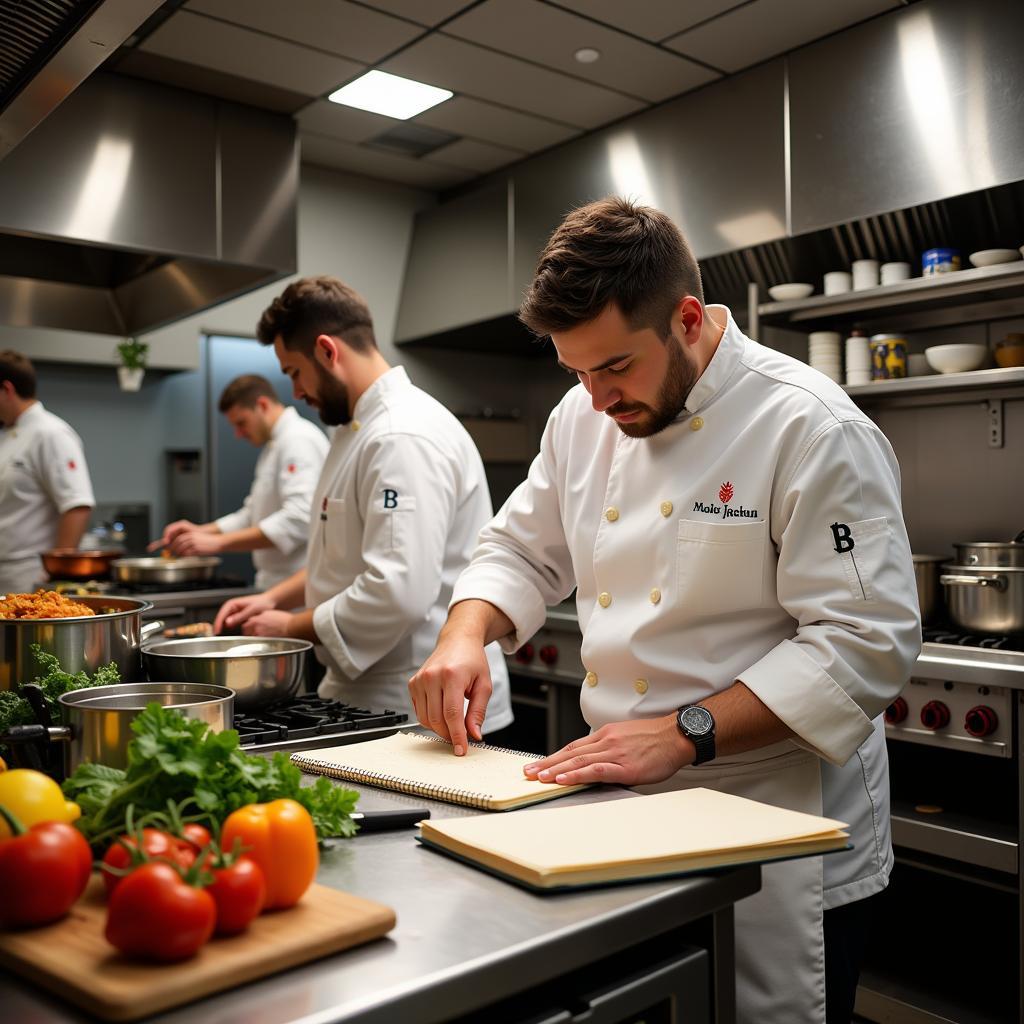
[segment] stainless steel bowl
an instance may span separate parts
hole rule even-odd
[[[236,707],[240,712],[258,709],[292,696],[305,686],[307,654],[314,646],[304,639],[220,636],[162,640],[146,643],[142,651],[144,669],[151,679],[168,679],[211,684],[230,688],[236,694]]]

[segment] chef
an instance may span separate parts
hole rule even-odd
[[[548,243],[519,316],[537,335],[550,335],[561,367],[579,380],[552,413],[528,477],[484,531],[471,563],[458,581],[437,649],[409,685],[419,720],[453,741],[457,754],[478,731],[490,691],[481,645],[498,638],[508,652],[529,639],[545,620],[545,607],[563,600],[575,587],[582,643],[581,709],[594,731],[526,769],[552,785],[603,781],[638,786],[642,792],[704,786],[848,822],[853,850],[764,866],[762,892],[736,907],[738,1016],[748,1024],[850,1021],[872,896],[885,887],[892,864],[886,755],[881,713],[903,687],[920,647],[920,626],[911,556],[901,511],[899,467],[886,439],[837,386],[813,369],[745,338],[726,307],[704,305],[698,266],[678,229],[660,212],[611,197],[570,213]]]
[[[320,696],[370,708],[412,712],[407,683],[410,676],[432,650],[457,576],[467,563],[479,531],[493,514],[482,462],[469,435],[449,410],[411,383],[403,367],[390,367],[377,348],[370,313],[360,295],[335,278],[315,277],[294,282],[265,310],[256,333],[263,343],[273,345],[283,370],[292,380],[295,395],[317,409],[325,424],[336,428],[314,497],[306,569],[264,593],[228,601],[219,613],[214,628],[239,628],[251,635],[302,637],[313,641],[327,672],[318,689]],[[496,643],[486,653],[494,682],[494,699],[483,728],[492,732],[512,723],[507,671]],[[294,614],[284,610],[305,603],[307,610]]]
[[[322,430],[280,401],[271,383],[263,376],[252,374],[235,378],[223,389],[218,406],[239,438],[261,448],[256,464],[253,483],[241,509],[201,525],[182,519],[165,526],[162,538],[150,548],[166,545],[174,555],[205,555],[237,551],[253,551],[256,587],[266,590],[288,578],[304,566],[312,499],[329,444]]]
[[[55,548],[77,548],[88,523],[95,502],[81,439],[65,421],[46,410],[36,396],[37,382],[35,369],[29,359],[16,351],[0,351],[0,484],[0,593],[28,592],[46,579],[39,553]]]

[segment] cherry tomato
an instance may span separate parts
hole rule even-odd
[[[196,851],[192,846],[169,834],[156,829],[144,828],[142,832],[142,849],[148,858],[165,861],[186,868],[190,867],[196,859]],[[102,873],[108,897],[115,891],[126,876],[104,869],[109,866],[120,871],[130,868],[133,862],[132,855],[124,844],[134,848],[136,844],[134,838],[125,835],[110,845],[104,856]]]
[[[214,881],[208,889],[216,904],[217,910],[216,933],[220,935],[233,935],[244,931],[263,908],[266,896],[266,884],[263,871],[257,863],[248,857],[242,856],[229,866],[213,868]]]

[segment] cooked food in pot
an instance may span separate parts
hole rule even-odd
[[[72,600],[55,591],[40,590],[33,594],[25,593],[7,594],[5,598],[0,600],[0,619],[38,619],[65,618],[96,615],[95,610],[87,605]]]

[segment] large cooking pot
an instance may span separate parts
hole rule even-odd
[[[1000,566],[1024,568],[1024,529],[1011,542],[970,542],[954,544],[957,564],[967,566]]]
[[[922,621],[926,625],[934,618],[942,603],[942,594],[939,581],[940,566],[949,556],[916,554],[912,555]]]
[[[217,556],[186,556],[178,558],[148,557],[117,558],[111,562],[111,577],[118,582],[137,584],[141,583],[172,584],[200,581],[213,578],[216,569],[221,563],[221,558]]]
[[[994,566],[968,566],[948,563],[942,566],[940,582],[944,588],[947,607],[952,621],[964,629],[995,634],[1024,633],[1024,567]]]
[[[70,579],[81,580],[105,577],[109,574],[111,562],[123,555],[122,550],[86,550],[71,548],[60,548],[42,552],[41,557],[43,568],[52,580]]]
[[[149,641],[143,645],[142,654],[145,671],[150,678],[201,682],[230,688],[236,695],[236,708],[240,711],[252,711],[292,696],[303,688],[306,676],[307,653],[313,646],[310,642],[298,639],[233,636],[219,636]]]
[[[27,743],[47,739],[64,744],[64,772],[69,776],[81,763],[90,762],[120,768],[127,767],[127,746],[134,737],[130,722],[150,703],[155,702],[178,711],[187,718],[203,721],[216,733],[232,727],[234,694],[224,687],[178,682],[137,682],[80,689],[59,696],[63,724],[59,726],[32,725],[15,727],[3,736],[3,743]]]
[[[13,685],[27,682],[38,675],[38,667],[31,651],[31,644],[39,644],[43,650],[57,657],[63,670],[73,674],[83,669],[91,673],[111,662],[116,663],[123,682],[132,682],[140,676],[139,648],[144,629],[148,632],[160,628],[160,623],[150,623],[143,627],[141,621],[142,613],[152,608],[152,603],[138,599],[100,595],[76,597],[76,601],[97,610],[95,615],[50,619],[0,619],[0,691],[12,689]]]

